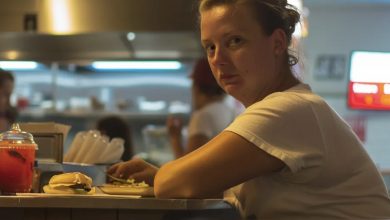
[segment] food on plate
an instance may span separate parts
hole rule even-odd
[[[135,182],[135,180],[133,179],[127,179],[124,181],[117,181],[115,180],[110,183],[113,185],[120,185],[124,186],[141,187],[149,187],[149,185],[143,181],[141,182]]]
[[[50,179],[49,184],[44,186],[43,189],[45,193],[58,194],[94,194],[95,192],[95,187],[92,187],[92,179],[88,176],[82,173],[78,172],[69,172],[71,173],[66,173],[55,175]]]
[[[154,189],[146,183],[144,181],[140,182],[135,182],[135,180],[133,179],[127,179],[125,182],[121,181],[122,182],[116,181],[111,182],[113,183],[102,185],[100,188],[103,192],[108,194],[125,195],[131,195],[150,196],[154,196]]]

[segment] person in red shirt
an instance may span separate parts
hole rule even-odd
[[[188,127],[188,135],[187,140],[183,140],[182,134],[183,122],[180,117],[168,116],[167,123],[169,138],[175,157],[178,158],[198,148],[213,138],[231,123],[235,116],[234,109],[225,102],[226,94],[223,89],[219,86],[212,73],[210,67],[206,58],[200,58],[196,63],[190,76],[192,80],[192,111]]]

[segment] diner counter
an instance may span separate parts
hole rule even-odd
[[[139,219],[201,219],[222,219],[227,220],[240,219],[237,211],[229,204],[221,199],[159,199],[152,197],[146,197],[144,198],[135,196],[98,194],[92,195],[58,195],[39,193],[30,193],[26,194],[20,194],[13,196],[0,196],[0,213],[1,219],[30,220],[36,220],[40,219],[49,220],[53,219],[64,220],[83,220],[90,219],[97,220],[102,219],[106,220]]]

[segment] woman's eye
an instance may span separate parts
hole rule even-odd
[[[231,39],[228,41],[228,46],[231,47],[235,47],[241,44],[243,41],[240,37],[235,37]]]
[[[215,48],[215,46],[213,45],[205,45],[204,48],[207,54],[210,54],[214,52]]]

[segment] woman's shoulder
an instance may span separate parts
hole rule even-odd
[[[283,99],[287,98],[290,99],[304,99],[304,97],[319,97],[314,93],[313,93],[309,85],[301,83],[300,83],[286,90],[272,93],[263,99],[266,100],[274,100],[278,98]]]
[[[316,117],[319,113],[330,112],[331,110],[323,99],[308,89],[292,88],[292,89],[281,92],[274,93],[268,96],[264,99],[248,107],[237,119],[241,118],[244,120],[251,120],[272,121],[272,123],[279,122],[283,124],[287,121],[297,121],[304,119],[314,121]]]
[[[267,96],[262,100],[255,103],[248,107],[247,110],[251,111],[255,109],[275,109],[286,110],[290,111],[294,109],[298,109],[311,107],[311,106],[324,103],[324,101],[321,97],[316,94],[312,92],[309,86],[305,84],[298,84],[298,85],[284,91],[271,93],[271,94]]]

